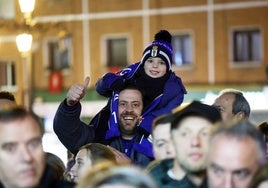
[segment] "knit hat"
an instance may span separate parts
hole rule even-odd
[[[141,63],[144,64],[146,60],[150,57],[157,57],[162,58],[165,62],[167,66],[167,70],[169,70],[171,69],[173,53],[173,50],[171,42],[172,38],[171,34],[166,30],[160,30],[159,32],[155,34],[154,39],[154,41],[148,46],[146,48],[143,53]]]

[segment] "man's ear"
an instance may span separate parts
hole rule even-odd
[[[237,120],[240,121],[244,119],[245,117],[245,116],[244,112],[240,112],[242,111],[239,112],[235,115]]]

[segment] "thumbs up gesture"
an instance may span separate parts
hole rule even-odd
[[[72,86],[71,87],[68,91],[67,94],[67,104],[68,106],[72,106],[74,105],[81,100],[84,96],[86,92],[88,85],[89,85],[90,77],[86,77],[83,84],[76,84]]]

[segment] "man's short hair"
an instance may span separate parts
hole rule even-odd
[[[33,118],[40,127],[42,134],[44,133],[44,127],[41,122],[41,120],[37,115],[32,112],[27,111],[24,107],[20,106],[10,106],[10,107],[3,110],[0,110],[0,122],[10,122],[15,120],[22,119],[26,117],[30,117]]]
[[[145,96],[146,92],[140,87],[136,85],[129,83],[130,84],[125,84],[124,87],[123,86],[120,90],[120,92],[127,89],[137,90],[141,93],[143,105],[145,105]]]
[[[171,123],[174,118],[174,115],[172,114],[164,114],[162,115],[161,115],[157,117],[153,120],[152,126],[152,130],[153,130],[160,124],[162,124]]]
[[[232,112],[234,115],[240,112],[243,112],[246,118],[247,116],[247,119],[250,115],[250,110],[251,112],[250,106],[248,102],[244,96],[242,91],[236,89],[230,88],[226,88],[228,89],[222,89],[224,90],[220,91],[219,96],[223,95],[224,94],[234,94],[235,98],[232,107]]]
[[[212,143],[214,139],[214,138],[218,136],[219,135],[226,135],[224,136],[240,139],[246,138],[248,137],[252,139],[255,143],[257,147],[260,152],[259,154],[260,160],[261,163],[266,161],[265,158],[265,156],[266,146],[260,131],[256,128],[256,126],[249,121],[247,120],[243,120],[245,121],[241,121],[234,125],[225,125],[223,122],[222,125],[217,127],[217,128],[212,134],[210,139]]]

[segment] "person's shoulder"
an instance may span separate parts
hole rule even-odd
[[[169,79],[167,80],[172,81],[172,80],[175,81],[173,80],[177,81],[179,80],[180,82],[181,80],[181,79],[173,70],[171,73],[170,71]]]
[[[169,88],[172,88],[173,90],[176,89],[180,92],[183,92],[185,95],[187,92],[181,78],[178,76],[173,72],[171,72],[169,78],[166,83],[165,85],[166,89],[168,89],[169,92]]]
[[[171,188],[175,187],[186,188],[190,188],[195,187],[188,179],[185,175],[181,180],[174,179],[172,178],[168,175],[168,171],[173,167],[174,159],[165,159],[163,160],[156,160],[150,163],[146,169],[147,173],[151,175],[151,176],[156,182],[158,186],[158,187],[165,188]]]
[[[163,160],[155,160],[150,163],[146,168],[145,170],[149,173],[158,173],[161,172],[159,171],[166,172],[171,168],[172,168],[174,159],[165,159]]]
[[[153,161],[149,163],[145,170],[148,172],[150,172],[154,169],[158,167],[161,162],[161,160],[153,160]]]

